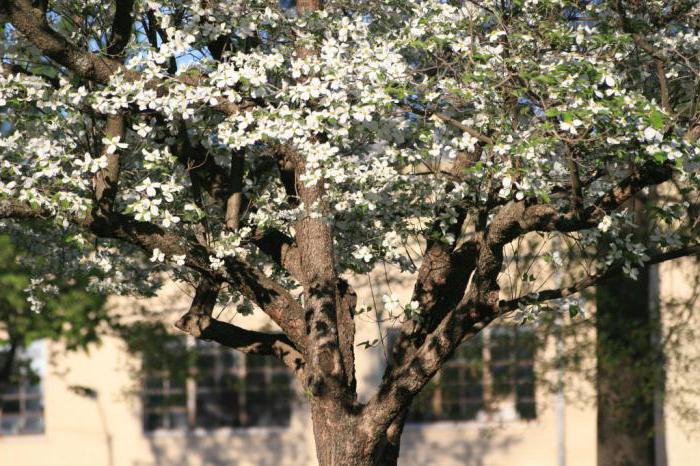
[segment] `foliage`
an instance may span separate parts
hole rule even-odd
[[[84,280],[77,279],[59,281],[50,288],[43,289],[51,294],[45,299],[47,305],[39,312],[32,308],[34,300],[39,299],[33,296],[27,297],[27,290],[31,288],[32,277],[24,263],[29,260],[27,252],[16,245],[9,236],[3,235],[0,239],[0,308],[0,324],[3,334],[4,343],[12,341],[26,348],[34,341],[42,339],[60,340],[68,350],[86,349],[89,344],[98,341],[103,326],[111,321],[104,304],[104,298],[97,294],[86,292]]]
[[[183,2],[178,0],[120,2],[3,0],[0,4],[5,30],[3,75],[0,79],[0,102],[6,122],[0,144],[0,217],[8,230],[36,231],[32,249],[46,259],[35,264],[37,294],[51,285],[48,272],[56,263],[93,275],[92,287],[116,294],[150,294],[160,286],[164,273],[197,286],[191,310],[176,325],[193,335],[255,353],[275,354],[298,372],[314,397],[331,399],[338,418],[356,424],[353,359],[355,298],[344,278],[389,265],[417,275],[414,294],[406,305],[391,295],[383,296],[384,310],[403,328],[378,394],[362,411],[363,432],[386,432],[461,341],[508,312],[525,321],[564,307],[574,316],[579,308],[573,295],[620,271],[634,279],[642,266],[698,253],[698,196],[700,40],[698,2],[681,0],[644,2],[563,0],[393,1],[297,0],[296,6],[269,0]],[[263,311],[284,333],[251,332],[211,317],[215,302],[241,304],[240,312]],[[634,233],[639,215],[650,223],[649,236]],[[564,286],[548,290],[555,272]],[[644,207],[632,210],[631,201],[644,198]],[[351,455],[333,457],[341,464]]]

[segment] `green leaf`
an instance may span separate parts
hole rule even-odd
[[[649,116],[649,122],[654,128],[658,130],[663,129],[665,117],[663,113],[657,110],[654,110]]]
[[[568,310],[570,318],[574,318],[575,317],[580,313],[580,309],[578,305],[570,305]]]

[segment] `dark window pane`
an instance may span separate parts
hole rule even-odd
[[[43,411],[41,373],[34,368],[35,361],[31,359],[41,354],[41,350],[35,347],[27,350],[19,350],[8,381],[0,393],[0,434],[9,435],[34,434],[43,433]]]
[[[147,390],[151,390],[162,389],[164,381],[161,377],[151,376],[147,376],[145,380],[145,389]]]
[[[152,431],[158,429],[165,428],[163,415],[158,413],[150,412],[145,415],[144,427],[146,431]]]
[[[41,383],[31,383],[33,384],[28,384],[25,389],[26,394],[31,395],[40,396],[42,392],[42,387]]]
[[[161,394],[153,394],[151,395],[147,395],[145,399],[145,403],[148,409],[158,408],[165,406],[165,397]]]
[[[185,411],[179,411],[175,412],[171,411],[169,418],[170,423],[169,428],[174,429],[183,429],[187,427],[187,415]]]
[[[27,398],[25,401],[25,407],[26,411],[31,412],[39,412],[43,411],[43,404],[41,399],[39,398]]]
[[[21,433],[30,434],[38,434],[43,433],[44,429],[44,424],[42,416],[29,416],[25,418],[25,422]]]
[[[16,383],[11,383],[7,385],[6,385],[2,391],[3,396],[4,395],[17,395],[19,392],[19,385]]]
[[[19,399],[4,399],[2,402],[2,414],[20,414],[20,403]]]
[[[453,420],[474,420],[485,407],[484,392],[484,370],[488,371],[491,392],[496,399],[516,396],[516,408],[523,418],[530,419],[536,417],[534,395],[535,394],[533,360],[536,344],[533,332],[525,327],[502,326],[493,326],[486,340],[480,334],[464,342],[456,351],[452,359],[447,361],[435,379],[415,399],[409,412],[408,421],[425,422],[444,419]],[[490,359],[486,368],[482,357],[484,342],[488,340]]]
[[[536,410],[536,405],[534,401],[530,402],[520,402],[516,403],[516,409],[521,418],[528,420],[536,419],[537,415]]]
[[[21,418],[16,416],[3,416],[0,420],[0,433],[7,435],[14,435],[18,433],[20,428],[21,422]]]

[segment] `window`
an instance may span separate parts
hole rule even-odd
[[[173,341],[168,353],[176,362],[170,370],[163,358],[145,358],[146,374],[144,396],[144,422],[146,430],[189,428],[204,428],[270,426],[288,426],[291,414],[291,402],[292,396],[291,375],[283,364],[273,357],[247,355],[214,343],[199,341],[188,347],[185,337]],[[192,364],[182,364],[189,359]]]
[[[482,333],[460,345],[453,356],[442,368],[415,399],[408,416],[408,422],[419,422],[473,420],[493,416],[505,419],[536,419],[536,412],[533,356],[535,349],[535,338],[530,328],[503,325],[485,329]]]
[[[0,435],[16,435],[39,434],[44,433],[44,414],[42,389],[43,363],[43,346],[40,342],[36,342],[27,349],[18,351],[15,355],[9,380],[5,382],[0,381]],[[5,364],[8,353],[8,349],[0,349],[0,368]]]

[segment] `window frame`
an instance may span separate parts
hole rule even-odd
[[[173,410],[172,406],[166,407],[165,411],[185,412],[185,425],[149,428],[146,416],[155,409],[147,405],[146,396],[157,393],[157,390],[146,388],[146,381],[150,375],[146,366],[142,377],[141,412],[142,430],[146,436],[178,436],[186,434],[200,435],[221,434],[238,432],[253,433],[257,431],[274,432],[286,431],[290,428],[294,411],[296,389],[293,378],[285,366],[271,367],[266,361],[263,373],[266,381],[265,388],[270,387],[270,382],[275,374],[285,372],[288,386],[286,402],[288,413],[283,423],[267,424],[248,424],[249,410],[247,399],[249,392],[246,388],[245,380],[250,373],[248,358],[259,357],[268,360],[270,356],[249,355],[215,343],[198,340],[188,335],[175,335],[184,340],[186,351],[193,351],[193,363],[187,372],[184,387],[184,403]],[[238,398],[238,408],[235,415],[238,419],[237,425],[225,424],[217,426],[200,425],[197,419],[201,408],[198,404],[198,399],[202,394],[210,396],[225,393],[226,389],[219,386],[213,387],[203,384],[199,379],[203,372],[199,364],[201,355],[208,355],[214,358],[214,380],[221,381],[221,375],[236,375],[242,388],[235,391]],[[230,352],[235,363],[224,371],[222,357],[226,352]],[[171,382],[166,370],[155,375],[162,378],[164,384]],[[202,347],[207,348],[200,353]]]
[[[459,345],[456,354],[466,345],[473,344],[478,337],[481,348],[480,358],[476,364],[459,358],[459,353],[449,359],[428,383],[427,387],[433,386],[435,391],[427,400],[433,405],[432,411],[422,419],[416,419],[410,415],[416,408],[416,402],[425,403],[426,399],[421,400],[421,393],[413,401],[405,425],[418,428],[430,426],[478,425],[507,422],[530,422],[538,420],[535,364],[534,329],[530,326],[518,326],[505,323],[486,327],[478,336]],[[445,386],[442,382],[445,371],[456,368],[462,380],[462,372],[481,364],[481,380],[479,384],[481,388],[480,403],[470,394],[462,397],[460,392],[456,403],[464,412],[464,406],[470,404],[481,404],[481,408],[477,410],[473,418],[451,418],[441,412],[445,396]],[[509,357],[494,362],[495,334],[504,330],[510,332],[510,337],[517,341],[518,335],[525,335],[532,346],[528,357],[521,357],[522,347],[516,343],[510,348]],[[496,365],[506,367],[511,388],[506,396],[495,393],[494,369]],[[401,330],[396,327],[389,327],[386,338],[390,342],[388,352],[391,353],[391,346]],[[533,416],[524,416],[518,407],[521,403],[531,404]],[[518,389],[529,382],[532,386],[530,395],[518,395]],[[521,367],[530,373],[527,382],[522,382]],[[507,412],[512,408],[515,416],[507,416]]]
[[[12,382],[0,392],[0,438],[16,438],[34,436],[42,436],[46,434],[46,411],[44,399],[45,377],[45,347],[43,339],[31,343],[28,348],[20,348],[16,350],[12,371],[14,376],[19,378],[19,382]],[[17,420],[20,427],[14,431],[6,430],[2,427],[7,418]],[[4,413],[3,406],[9,401],[17,401],[17,411],[10,414]],[[27,430],[28,419],[38,419],[38,428]],[[34,409],[28,408],[28,404],[35,400],[39,406]],[[31,376],[36,376],[38,380],[33,384],[31,380]],[[4,352],[6,348],[0,348],[0,352]]]

